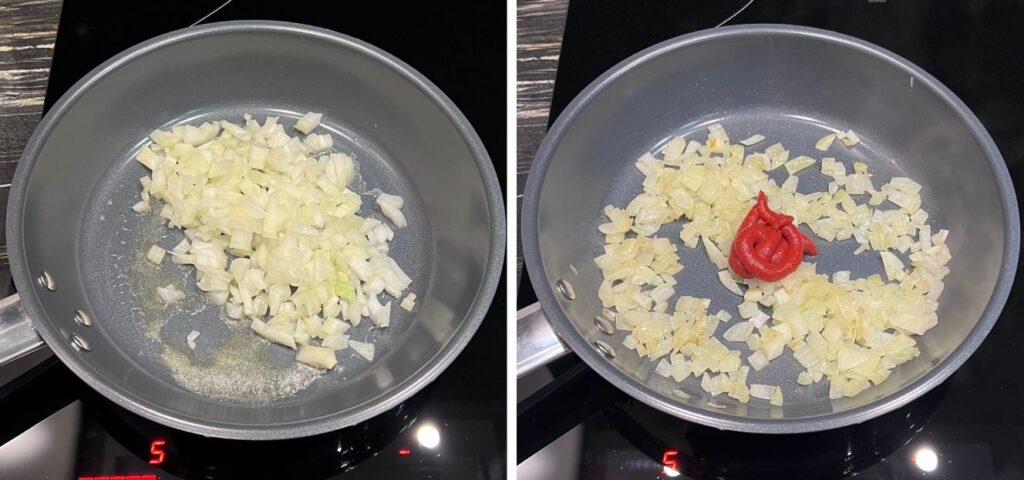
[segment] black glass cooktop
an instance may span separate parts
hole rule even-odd
[[[188,478],[265,478],[504,479],[506,448],[505,382],[503,375],[505,360],[505,290],[502,282],[489,312],[474,338],[451,366],[427,388],[398,407],[358,426],[309,438],[275,442],[226,441],[201,437],[163,427],[131,414],[99,396],[51,356],[0,390],[0,479],[71,478],[145,480]],[[67,0],[63,5],[46,101],[47,109],[78,79],[104,60],[141,41],[191,24],[240,19],[286,20],[324,27],[364,40],[397,56],[425,75],[454,101],[480,135],[499,173],[505,171],[505,7],[499,2],[428,3],[424,2],[300,2],[292,4],[216,0],[168,3],[130,2],[90,2]]]
[[[660,413],[626,397],[571,355],[543,373],[554,377],[535,394],[519,403],[518,434],[519,477],[534,480],[560,479],[691,478],[825,479],[851,477],[877,479],[924,478],[973,479],[1024,479],[1024,414],[1019,399],[1024,393],[1024,384],[1013,371],[1024,359],[1019,343],[1024,331],[1018,320],[1024,311],[1023,282],[1017,281],[999,322],[973,356],[944,384],[906,407],[864,424],[817,434],[774,436],[728,433],[684,422]],[[726,0],[715,2],[651,0],[647,1],[572,2],[569,9],[555,87],[550,122],[593,79],[629,55],[674,36],[716,26],[735,14],[728,23],[787,23],[822,28],[861,38],[893,51],[926,69],[954,92],[975,112],[997,143],[1020,192],[1024,176],[1024,53],[1024,1],[801,0],[797,1]],[[528,279],[520,282],[519,308],[536,300]]]

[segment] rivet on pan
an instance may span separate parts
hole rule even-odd
[[[614,326],[611,321],[606,318],[602,316],[596,316],[595,319],[595,323],[598,328],[604,333],[610,335],[614,334]]]
[[[576,296],[573,288],[569,282],[563,279],[559,279],[556,283],[557,288],[560,293],[569,300],[575,300]]]
[[[90,351],[90,347],[88,342],[83,338],[76,333],[73,333],[70,335],[70,339],[72,347],[79,351]]]
[[[79,324],[87,327],[92,326],[93,323],[91,318],[88,314],[81,310],[76,310],[74,316],[74,320]]]
[[[42,270],[37,279],[37,283],[50,291],[54,291],[58,288],[55,280],[51,274],[47,270]]]
[[[604,342],[599,340],[595,340],[594,343],[597,348],[606,357],[610,359],[615,358],[615,353],[611,346]]]

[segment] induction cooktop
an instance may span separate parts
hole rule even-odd
[[[505,291],[502,283],[481,328],[456,361],[429,386],[399,406],[362,424],[310,438],[267,442],[234,441],[206,438],[164,427],[130,413],[98,395],[45,350],[0,370],[0,473],[0,479],[92,479],[145,480],[189,478],[401,478],[504,479],[506,426],[504,377],[492,372],[505,370]],[[311,24],[353,36],[388,51],[417,69],[444,91],[465,114],[485,144],[498,172],[504,171],[505,133],[505,33],[492,27],[505,24],[505,5],[492,2],[461,2],[433,5],[399,2],[303,2],[295,4],[210,1],[167,3],[64,1],[45,105],[47,109],[78,79],[106,59],[143,40],[198,23],[244,19],[271,19]]]
[[[771,436],[725,432],[678,420],[632,400],[571,355],[519,381],[518,437],[519,477],[533,480],[562,479],[691,478],[695,479],[772,478],[944,478],[955,479],[1024,478],[1024,413],[1018,400],[1024,392],[1024,384],[1011,372],[1024,361],[1024,353],[1018,344],[1024,333],[1019,318],[1024,311],[1020,271],[999,323],[971,358],[946,382],[905,407],[863,424],[815,434]],[[998,0],[952,1],[836,0],[682,2],[669,0],[570,2],[551,109],[550,123],[580,91],[604,71],[638,51],[672,37],[723,24],[784,23],[828,29],[870,41],[910,60],[941,80],[973,110],[996,141],[1019,193],[1024,179],[1024,55],[1024,3]],[[516,305],[521,308],[537,301],[529,281],[522,279]]]

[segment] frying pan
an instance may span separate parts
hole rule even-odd
[[[7,299],[0,314],[8,333],[0,351],[0,359],[9,359],[39,346],[26,322],[71,370],[106,397],[133,412],[164,425],[208,436],[243,439],[279,439],[311,435],[353,425],[395,406],[433,380],[467,344],[487,311],[500,275],[505,236],[501,195],[489,157],[467,120],[441,91],[409,66],[373,46],[328,30],[280,22],[245,21],[213,24],[176,31],[135,46],[96,68],[70,89],[44,118],[27,145],[15,175],[9,202],[7,226],[10,262],[21,300]],[[363,361],[350,350],[339,352],[339,367],[314,379],[294,365],[293,351],[268,344],[230,324],[190,286],[188,307],[160,310],[150,288],[170,278],[180,285],[192,285],[186,270],[168,264],[159,269],[141,269],[139,255],[152,243],[170,247],[183,236],[129,210],[140,193],[138,179],[147,173],[132,158],[150,131],[184,122],[278,115],[288,128],[307,111],[324,111],[322,130],[332,134],[337,149],[354,155],[366,187],[404,196],[409,227],[398,230],[390,253],[414,280],[410,290],[420,297],[412,314],[396,308],[390,328],[370,330],[368,321],[353,329],[353,339],[366,338],[378,347],[374,362]],[[191,329],[201,333],[193,353],[182,342]],[[235,370],[203,370],[234,361]],[[371,208],[366,196],[362,214],[380,216]]]
[[[547,134],[535,158],[523,195],[522,236],[525,261],[540,303],[519,312],[517,360],[520,375],[570,349],[606,379],[635,398],[682,419],[722,429],[766,433],[790,433],[822,430],[862,422],[910,402],[948,377],[970,356],[995,323],[1011,287],[1019,251],[1019,222],[1016,197],[1000,153],[976,117],[953,93],[924,71],[892,53],[863,41],[827,31],[792,26],[749,25],[707,30],[669,40],[630,57],[595,80],[564,111]],[[605,204],[621,206],[641,191],[641,176],[633,166],[635,159],[680,134],[703,140],[711,123],[721,123],[735,139],[759,133],[790,148],[793,155],[823,156],[812,147],[828,131],[852,129],[863,139],[855,148],[830,153],[844,162],[867,162],[878,185],[895,175],[906,175],[923,184],[922,201],[934,228],[949,228],[952,259],[940,302],[938,326],[917,339],[921,356],[896,368],[885,382],[852,398],[829,400],[827,381],[801,388],[794,381],[800,367],[788,351],[760,372],[752,372],[748,382],[781,385],[786,403],[779,409],[756,399],[745,405],[723,395],[712,400],[693,377],[680,384],[653,374],[655,364],[620,345],[626,332],[604,333],[594,319],[602,312],[597,293],[602,277],[592,259],[602,251],[598,230]],[[734,311],[738,301],[720,285],[704,251],[678,248],[685,270],[677,275],[678,293],[711,299],[711,311]],[[882,271],[877,255],[852,256],[856,243],[851,242],[819,243],[822,253],[815,260],[819,271],[851,270],[855,278]],[[800,192],[826,190],[826,181],[814,171],[801,177]],[[677,239],[679,225],[666,225],[658,235]],[[685,400],[670,393],[675,388],[692,396]]]

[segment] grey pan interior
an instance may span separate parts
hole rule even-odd
[[[997,320],[1010,288],[1018,257],[1019,223],[1016,198],[1004,162],[990,137],[969,109],[933,77],[896,55],[862,41],[827,31],[788,26],[748,25],[697,32],[656,45],[620,63],[587,87],[558,118],[541,146],[526,184],[523,212],[524,255],[542,307],[555,332],[594,369],[634,397],[681,418],[724,429],[768,433],[788,433],[821,430],[860,422],[903,405],[944,380],[970,356]],[[940,324],[918,340],[922,356],[896,369],[888,380],[852,399],[829,400],[827,382],[801,388],[794,381],[800,367],[788,352],[764,370],[751,374],[751,383],[781,384],[786,402],[780,409],[758,400],[743,405],[723,395],[714,399],[722,408],[708,406],[710,399],[693,377],[680,385],[652,374],[655,362],[640,360],[636,353],[621,346],[624,331],[608,336],[595,327],[594,319],[602,310],[596,294],[602,277],[593,262],[602,242],[597,230],[604,204],[623,206],[640,191],[641,176],[633,166],[635,159],[680,133],[704,141],[707,125],[720,121],[736,140],[760,133],[770,138],[759,149],[780,140],[795,155],[834,156],[848,165],[857,160],[868,163],[878,186],[894,175],[906,175],[923,184],[924,205],[935,228],[950,228],[949,243],[953,256],[939,312]],[[678,247],[685,269],[677,276],[679,293],[712,299],[711,312],[723,308],[733,312],[739,301],[719,284],[704,251]],[[819,271],[852,270],[855,276],[882,271],[877,254],[851,255],[857,244],[817,242],[823,254],[815,260]],[[834,129],[854,129],[864,141],[850,150],[837,144],[825,155],[812,149],[817,138]],[[813,168],[801,173],[800,192],[823,191],[827,184]],[[564,277],[575,288],[574,302],[555,292],[555,282]],[[613,345],[617,355],[610,362],[593,346],[596,339]],[[680,225],[668,225],[659,234],[675,239]],[[671,394],[677,388],[693,396],[688,401]],[[772,177],[783,181],[781,168]]]
[[[434,379],[466,345],[486,313],[498,282],[505,242],[504,211],[493,166],[472,127],[450,100],[425,78],[394,57],[360,41],[327,30],[279,22],[229,22],[176,31],[134,47],[103,64],[76,85],[50,110],[28,144],[13,182],[7,224],[12,270],[25,308],[39,334],[66,364],[104,395],[139,414],[176,428],[211,436],[250,439],[285,438],[315,434],[354,424],[398,404]],[[170,312],[156,339],[146,336],[145,326],[153,320],[151,287],[170,277],[180,283],[186,271],[171,265],[151,274],[137,268],[140,253],[153,241],[169,248],[180,238],[127,209],[136,201],[144,169],[131,158],[151,130],[184,121],[225,118],[240,121],[243,113],[279,115],[288,128],[306,111],[324,111],[323,126],[333,134],[337,149],[354,155],[365,183],[363,214],[373,214],[372,187],[404,196],[410,227],[399,230],[391,252],[414,279],[412,289],[419,297],[414,314],[395,307],[392,328],[370,331],[368,322],[353,330],[355,339],[368,338],[377,343],[377,359],[367,363],[350,350],[339,354],[339,368],[284,398],[214,398],[181,388],[160,357],[163,343],[183,349],[183,338],[192,328],[201,332],[195,358],[206,362],[231,335],[216,309],[201,304]],[[255,360],[269,371],[291,365],[293,352],[263,343]],[[48,271],[58,284],[55,293],[40,287],[34,280],[42,269]],[[90,328],[73,321],[76,308],[95,319]],[[88,343],[90,351],[72,348],[68,340],[75,333]]]

